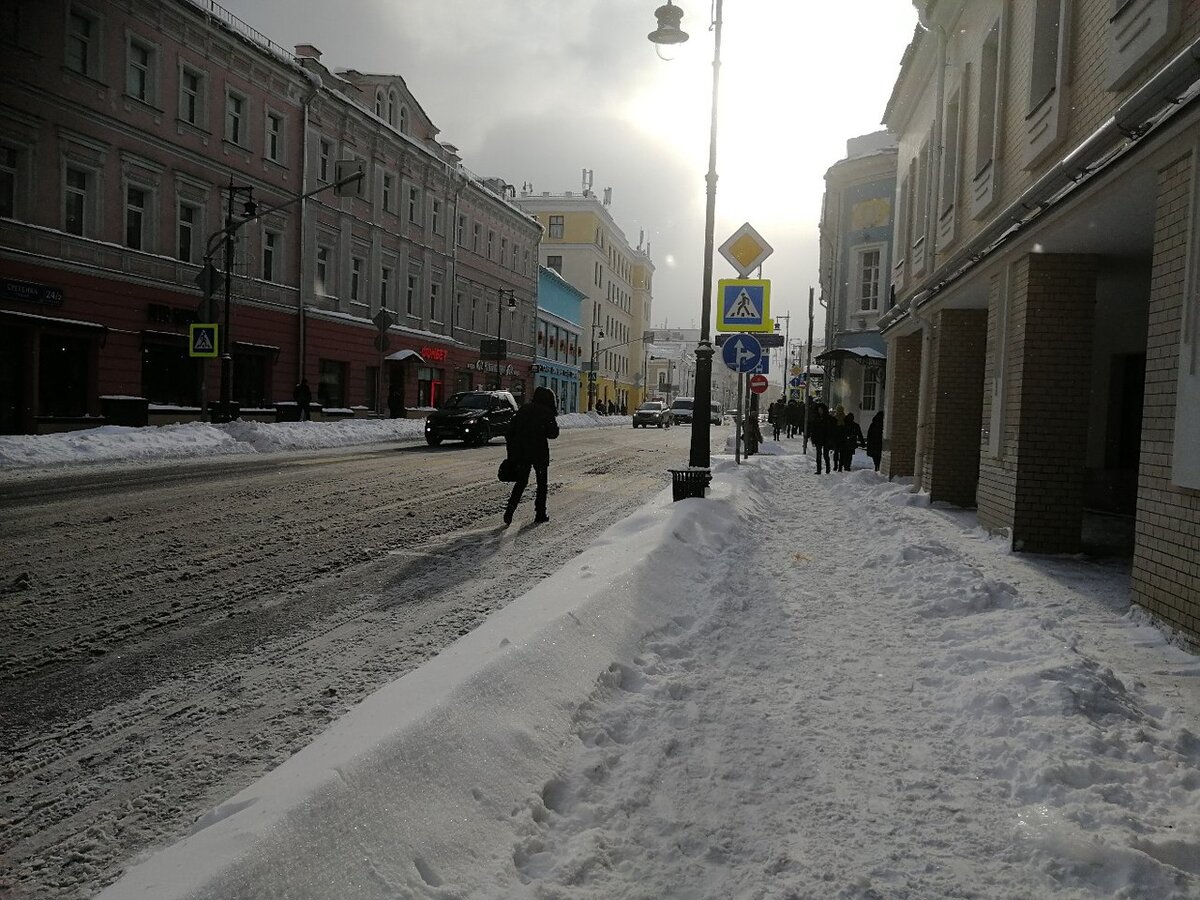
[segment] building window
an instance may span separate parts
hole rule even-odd
[[[154,51],[150,46],[132,38],[127,49],[127,74],[126,93],[135,99],[148,104],[153,101],[153,73]]]
[[[486,253],[487,259],[491,260],[493,257],[495,238],[495,233],[493,230],[489,229],[487,233],[487,244]]]
[[[349,299],[353,302],[358,302],[360,299],[360,289],[363,264],[363,259],[358,257],[353,257],[351,262],[350,285],[350,295]]]
[[[199,208],[191,204],[180,202],[178,209],[178,225],[177,234],[178,258],[184,262],[192,262],[198,260],[197,243],[199,235]]]
[[[327,294],[327,288],[329,284],[329,269],[330,249],[325,246],[318,246],[316,253],[316,266],[314,290],[317,295],[324,296]]]
[[[419,224],[420,196],[419,188],[415,186],[410,186],[408,192],[408,222],[415,224]]]
[[[876,409],[879,377],[879,370],[873,366],[864,370],[863,385],[860,407],[862,411],[872,411]]]
[[[563,256],[559,255],[551,255],[547,257],[547,267],[555,271],[560,275],[562,275]]]
[[[429,318],[431,322],[438,322],[442,321],[442,317],[440,303],[440,291],[441,285],[437,283],[432,283],[430,287],[429,304]]]
[[[380,308],[385,308],[389,306],[390,296],[390,286],[392,269],[386,266],[382,266],[380,272],[380,281],[379,304]]]
[[[563,239],[565,233],[564,216],[560,215],[551,215],[549,218],[550,223],[549,228],[549,238]]]
[[[431,227],[434,234],[440,234],[441,220],[441,201],[434,198],[431,202]]]
[[[406,106],[401,106],[400,111],[399,127],[401,132],[405,134],[409,133],[410,122],[409,113]]]
[[[139,250],[143,249],[146,242],[146,221],[147,193],[144,189],[129,185],[126,192],[125,215],[125,246]]]
[[[18,174],[18,151],[14,148],[0,146],[0,218],[15,218]]]
[[[473,228],[473,236],[472,251],[478,254],[480,250],[481,242],[481,225],[478,223],[474,223]]]
[[[914,223],[913,232],[911,236],[914,247],[921,243],[927,233],[928,215],[929,175],[930,157],[928,140],[919,149],[916,161],[917,166],[916,171],[917,180],[916,187],[916,195],[914,199]]]
[[[508,242],[506,237],[501,237],[500,242],[500,254],[498,260],[503,266],[508,252]]]
[[[66,67],[75,72],[93,78],[97,77],[99,58],[98,48],[99,42],[99,25],[95,18],[74,8],[69,15],[66,51]]]
[[[456,242],[458,246],[465,246],[466,216],[462,215],[457,216],[456,237]]]
[[[95,204],[94,175],[87,170],[68,166],[65,171],[64,184],[64,231],[81,237],[91,230],[90,225],[91,214]]]
[[[381,89],[377,91],[375,99],[375,113],[377,117],[382,118],[384,117],[385,109],[385,102],[384,95]]]
[[[397,94],[391,90],[388,95],[387,108],[387,122],[391,125],[396,125]]]
[[[388,212],[392,212],[393,176],[385,173],[382,177],[382,203],[384,211]]]
[[[944,128],[941,195],[941,215],[943,216],[952,210],[956,204],[959,158],[958,140],[960,125],[960,105],[959,94],[956,90],[946,107],[943,128]]]
[[[881,251],[879,249],[863,250],[858,253],[857,275],[858,279],[857,293],[860,312],[879,312]]]
[[[1057,86],[1058,74],[1058,52],[1061,15],[1060,0],[1036,0],[1033,35],[1032,64],[1030,79],[1029,112],[1035,110],[1053,94]]]
[[[411,272],[407,275],[405,310],[407,315],[412,316],[416,316],[415,299],[419,283],[419,276]]]
[[[455,294],[455,298],[452,323],[456,328],[461,326],[461,309],[464,295],[460,292]]]
[[[277,163],[283,163],[283,144],[283,117],[276,113],[268,113],[266,117],[266,154],[268,159]]]
[[[998,95],[999,49],[1000,21],[996,21],[990,29],[982,47],[980,65],[978,110],[975,155],[976,176],[992,163],[996,141],[996,115]]]
[[[233,92],[228,92],[226,99],[226,120],[225,139],[234,144],[245,146],[247,142],[245,119],[247,107],[247,98]]]
[[[203,116],[203,88],[204,82],[203,75],[197,71],[183,66],[180,76],[179,118],[190,124],[199,126]]]
[[[319,377],[317,389],[318,400],[325,408],[345,408],[346,402],[347,362],[319,359]]]
[[[280,244],[280,234],[272,231],[264,231],[262,243],[262,279],[266,281],[275,281],[277,274],[277,257]]]
[[[330,166],[332,151],[332,145],[330,141],[322,139],[319,141],[318,158],[318,169],[317,176],[319,180],[326,183],[330,182]]]

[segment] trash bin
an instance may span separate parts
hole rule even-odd
[[[113,396],[100,396],[101,410],[107,424],[123,426],[144,427],[148,425],[148,400],[142,397],[130,396]]]
[[[275,403],[276,422],[297,422],[301,420],[301,415],[299,405],[293,401],[288,401]]]
[[[225,418],[220,401],[210,402],[208,409],[209,411],[209,421],[213,423],[220,423],[235,420],[240,417],[240,404],[236,402],[230,402],[229,417]]]
[[[671,469],[673,497],[673,502],[689,498],[704,498],[706,489],[711,481],[711,469],[690,467],[685,469]]]

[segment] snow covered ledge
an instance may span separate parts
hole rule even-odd
[[[672,503],[666,488],[639,512],[610,528],[580,556],[425,664],[372,694],[303,750],[199,820],[192,834],[132,868],[96,900],[256,897],[310,898],[404,896],[452,885],[451,897],[518,880],[513,860],[514,817],[540,815],[542,787],[556,775],[573,743],[568,739],[577,710],[617,660],[628,659],[649,633],[689,622],[696,605],[696,579],[715,578],[728,533],[753,514],[753,497],[733,497],[718,472],[731,463],[718,463],[709,497]],[[535,532],[515,532],[514,541],[528,540]],[[673,545],[669,553],[652,555],[665,544]]]

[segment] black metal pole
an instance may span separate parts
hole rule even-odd
[[[232,360],[231,327],[231,278],[234,250],[234,227],[233,213],[234,187],[232,180],[229,185],[225,243],[224,302],[224,318],[221,339],[222,353],[221,357],[220,422],[231,422]]]
[[[716,0],[714,12],[714,50],[709,152],[709,167],[706,179],[707,191],[700,336],[696,351],[694,404],[689,463],[691,467],[708,468],[710,464],[710,419],[713,346],[710,341],[710,321],[711,310],[717,174],[716,169],[719,82],[723,0]]]

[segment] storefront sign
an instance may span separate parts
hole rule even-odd
[[[181,308],[160,304],[147,304],[147,317],[149,322],[163,324],[190,325],[197,320],[196,310],[189,308]]]
[[[469,364],[468,368],[488,373],[495,374],[496,370],[496,365],[494,362],[481,359]],[[510,363],[501,368],[501,374],[506,375],[514,375],[518,374],[516,367]]]
[[[0,279],[0,299],[58,306],[63,304],[64,294],[61,289],[42,284],[8,279]]]
[[[423,346],[419,352],[422,358],[429,362],[444,363],[447,357],[447,350],[443,348],[438,348]]]

